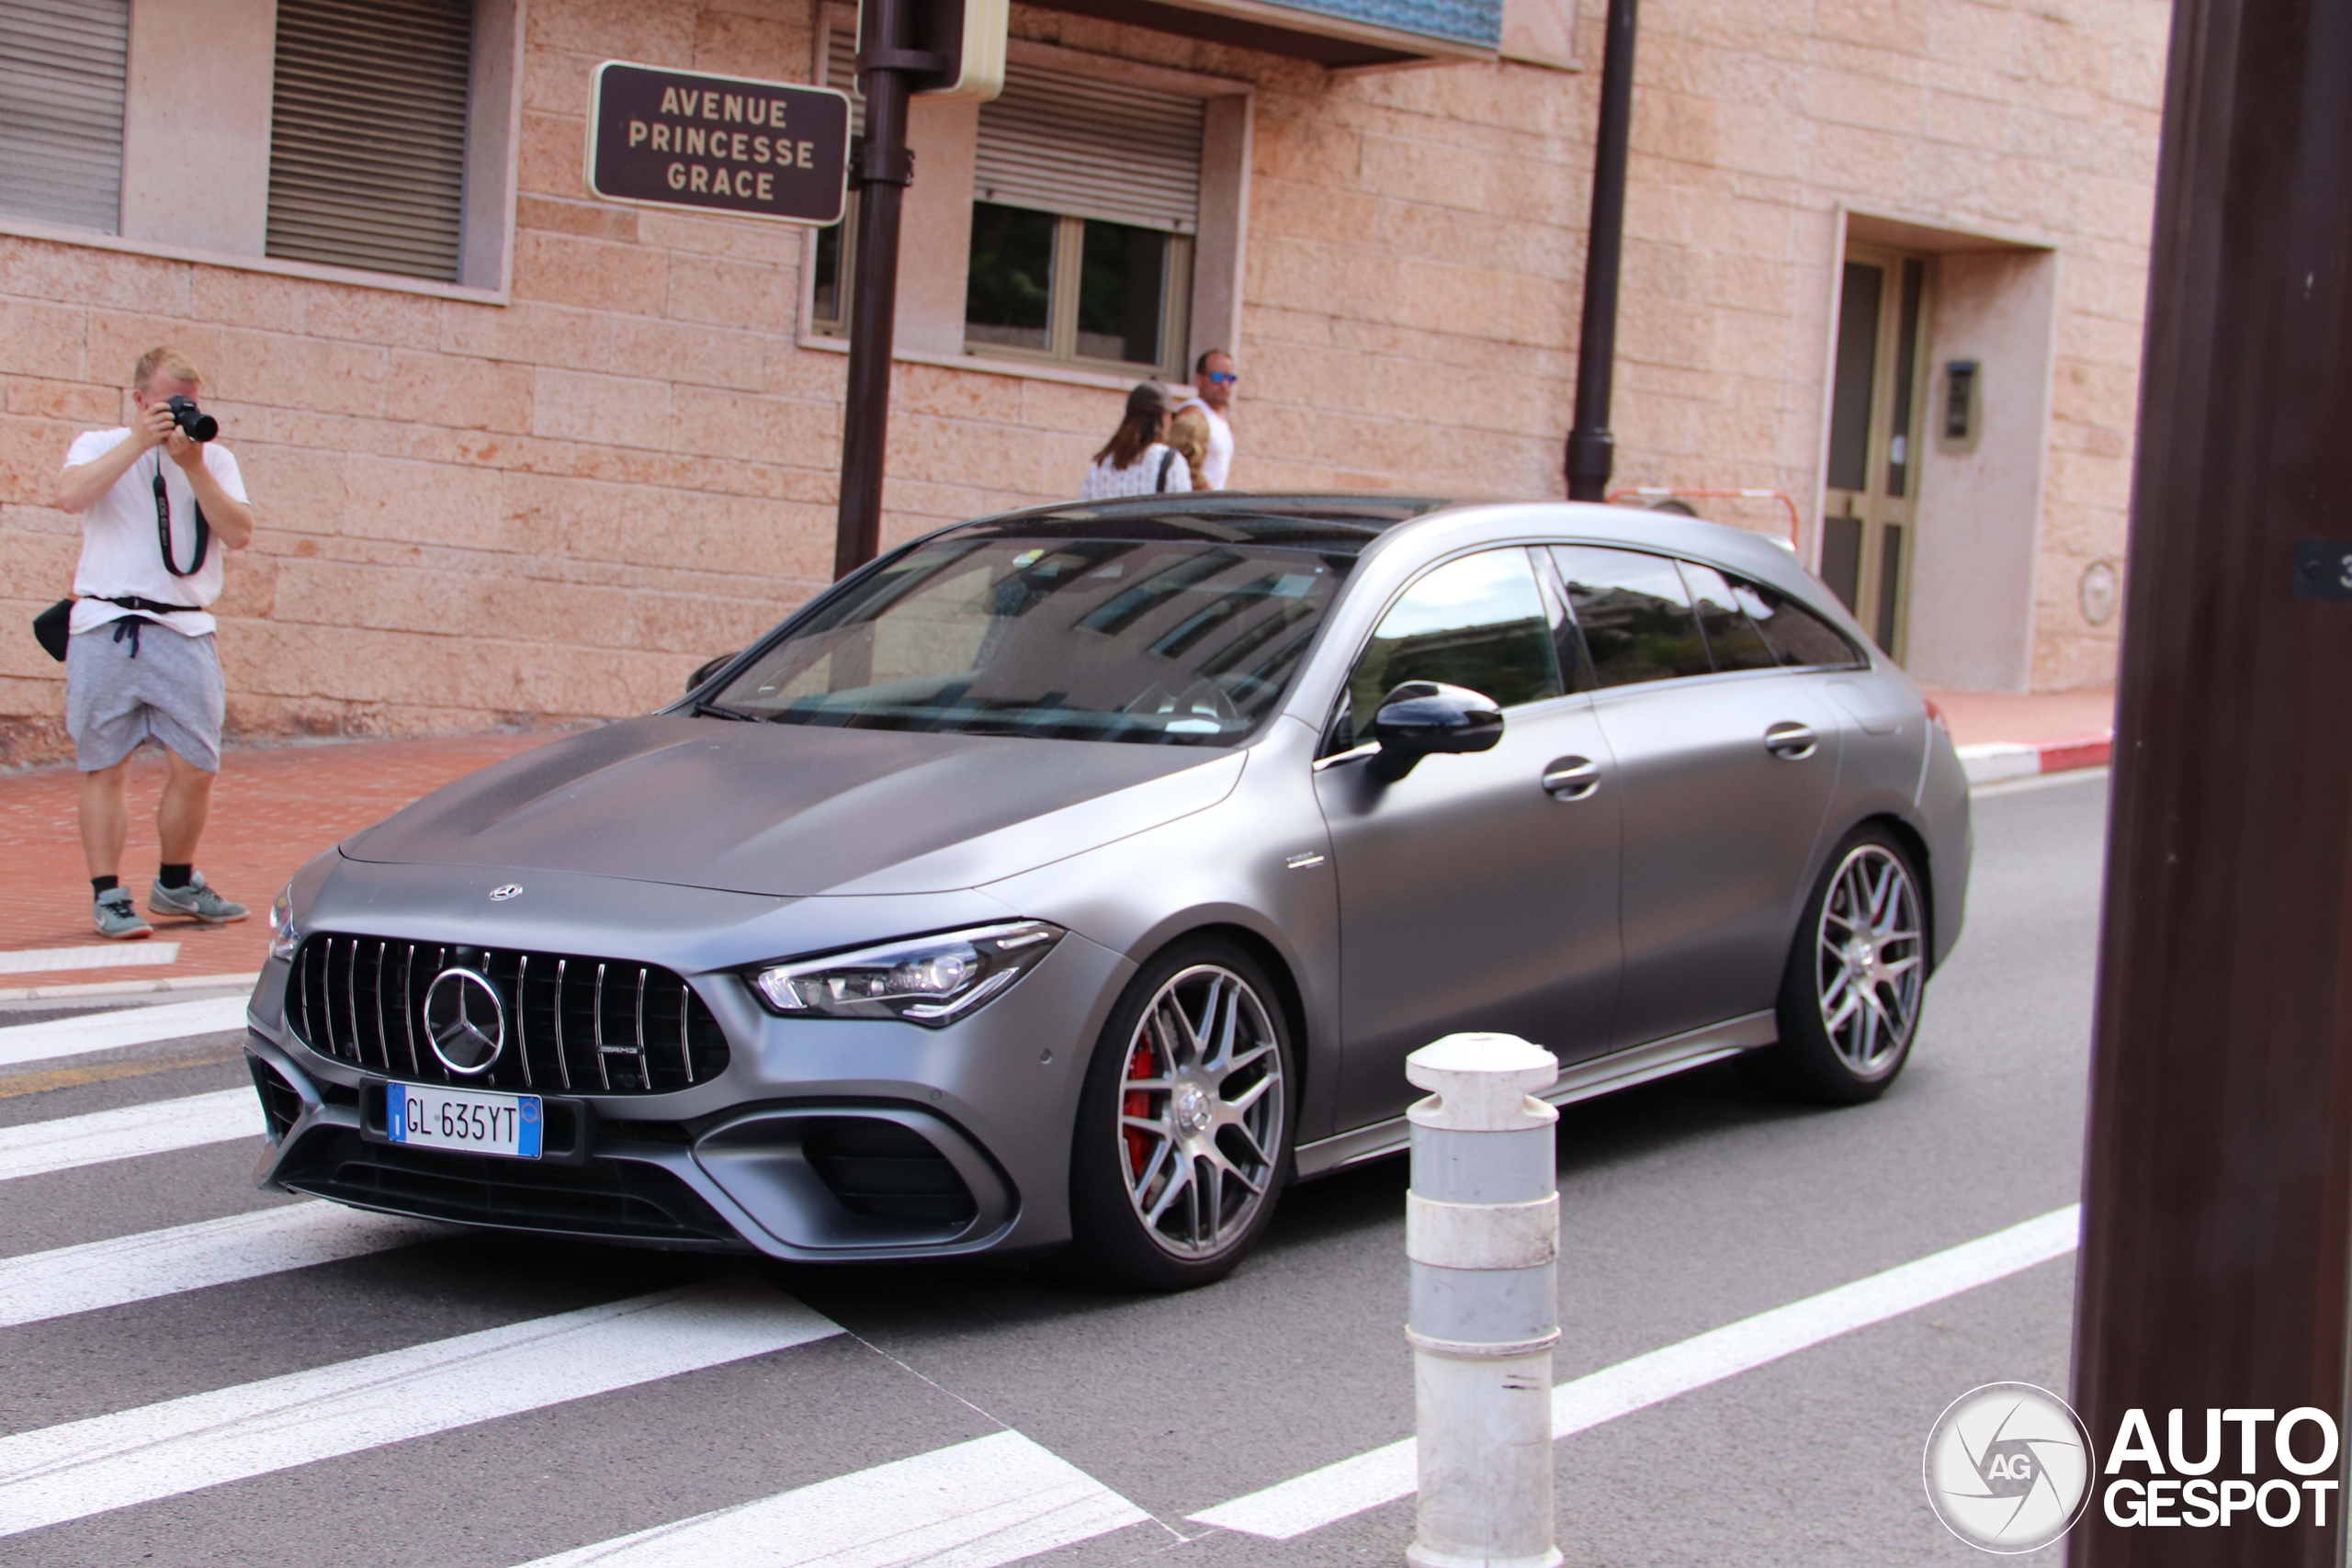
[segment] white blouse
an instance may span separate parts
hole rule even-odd
[[[1114,468],[1106,457],[1091,465],[1081,485],[1080,500],[1091,501],[1164,492],[1189,493],[1192,488],[1192,475],[1185,458],[1163,444],[1155,443],[1147,447],[1127,468]],[[1165,484],[1160,483],[1159,471],[1163,456],[1169,459]]]

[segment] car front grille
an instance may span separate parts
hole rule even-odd
[[[288,1021],[303,1043],[316,1052],[404,1080],[510,1090],[624,1094],[670,1092],[716,1077],[729,1063],[727,1039],[707,1004],[674,971],[626,960],[317,933],[306,938],[295,955],[287,992]],[[469,969],[490,980],[504,1010],[505,1043],[487,1071],[466,1076],[450,1070],[431,1047],[422,1010],[434,977],[450,968]]]

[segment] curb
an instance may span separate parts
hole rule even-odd
[[[58,998],[121,997],[194,990],[250,987],[258,982],[259,973],[171,976],[166,978],[130,981],[29,986],[0,988],[0,1002]]]
[[[1963,746],[1955,749],[1972,786],[2029,776],[2108,766],[2111,759],[2112,733],[2094,737],[2034,743],[1992,743]]]

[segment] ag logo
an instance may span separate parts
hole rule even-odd
[[[1931,1430],[1922,1463],[1928,1503],[1943,1524],[1964,1541],[1990,1552],[2011,1554],[2031,1551],[2058,1540],[2078,1520],[2088,1501],[2095,1460],[2087,1430],[2065,1402],[2035,1385],[2000,1382],[1971,1390],[1945,1410]]]

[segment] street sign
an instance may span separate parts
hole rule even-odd
[[[592,194],[607,200],[825,226],[839,221],[844,209],[851,109],[846,94],[828,88],[673,71],[619,61],[606,61],[594,71],[586,152],[586,183]]]

